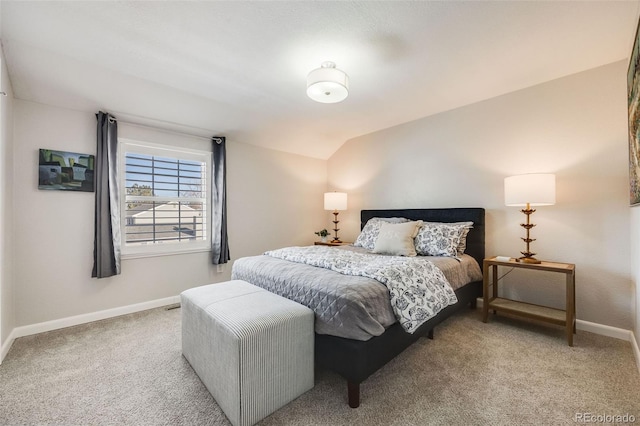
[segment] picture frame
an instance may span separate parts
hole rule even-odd
[[[640,20],[636,29],[636,31],[633,48],[631,54],[627,76],[628,114],[629,161],[630,206],[640,205],[640,62],[640,42],[639,38]]]
[[[94,192],[95,188],[94,175],[95,157],[94,155],[47,149],[39,149],[38,189],[43,190],[56,190],[71,191]]]

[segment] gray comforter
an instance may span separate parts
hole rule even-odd
[[[345,275],[331,270],[263,255],[238,259],[233,264],[232,279],[241,279],[309,307],[316,313],[316,332],[358,340],[366,340],[383,333],[385,329],[396,321],[390,302],[390,295],[388,289],[378,281],[367,277]],[[450,258],[430,258],[442,271],[454,289],[468,283],[482,278],[479,266],[471,256],[464,255],[461,261]],[[353,249],[353,248],[332,248],[332,250]]]

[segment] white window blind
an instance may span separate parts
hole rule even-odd
[[[189,250],[208,249],[209,211],[210,199],[209,180],[210,160],[211,154],[207,152],[189,151],[148,144],[125,142],[121,152],[122,196],[123,254],[171,252]]]

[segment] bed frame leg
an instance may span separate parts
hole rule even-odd
[[[348,403],[351,408],[358,408],[360,404],[360,383],[354,383],[349,381],[347,382],[348,392]]]
[[[473,297],[470,303],[470,309],[475,310],[477,307],[477,298]]]
[[[428,333],[427,337],[431,340],[435,339],[434,338],[434,329],[432,328]]]

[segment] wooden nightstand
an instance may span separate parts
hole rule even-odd
[[[329,241],[325,242],[318,241],[314,242],[314,245],[333,246],[335,246],[350,245],[354,243],[350,242],[344,242],[336,243]]]
[[[573,335],[576,331],[575,296],[575,264],[548,262],[543,262],[539,264],[531,264],[518,262],[513,259],[506,261],[499,261],[493,257],[483,260],[483,322],[487,323],[489,310],[506,313],[564,326],[568,345],[573,347]],[[498,266],[562,273],[566,275],[566,309],[562,310],[498,297]],[[492,286],[492,297],[489,296],[489,286]]]

